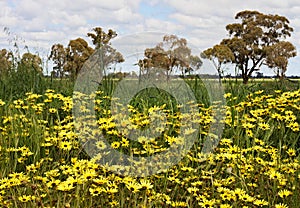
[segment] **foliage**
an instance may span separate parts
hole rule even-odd
[[[275,72],[278,77],[283,78],[285,75],[286,70],[287,72],[288,60],[290,58],[296,56],[296,49],[290,42],[282,41],[277,44],[271,46],[267,48],[266,53],[267,55],[266,62],[269,67],[275,69]]]
[[[30,71],[34,71],[34,72],[42,74],[42,61],[40,57],[38,55],[27,52],[23,54],[19,64],[18,63],[18,67],[22,67],[20,68],[28,70],[21,73],[30,73]],[[19,70],[21,69],[16,69]]]
[[[49,58],[54,62],[53,73],[54,77],[59,77],[63,78],[64,74],[68,74],[71,79],[75,80],[78,74],[88,59],[93,55],[94,59],[96,56],[103,65],[100,67],[104,70],[106,68],[111,64],[119,63],[124,61],[122,54],[114,49],[110,44],[110,40],[117,36],[116,32],[110,29],[107,34],[100,27],[96,27],[92,29],[94,33],[87,33],[87,36],[91,38],[95,48],[90,47],[84,39],[80,38],[75,39],[70,41],[66,48],[61,44],[54,44],[51,49],[51,52]]]
[[[299,84],[271,81],[259,81],[246,86],[230,81],[225,83],[226,115],[222,121],[225,126],[219,145],[214,151],[208,154],[201,152],[205,141],[216,136],[210,129],[216,121],[213,117],[212,105],[217,103],[210,103],[206,87],[201,79],[185,80],[195,95],[197,103],[188,102],[198,110],[192,113],[182,113],[178,110],[182,108],[170,94],[155,87],[142,90],[133,97],[126,106],[116,97],[112,97],[119,81],[112,79],[104,79],[96,92],[90,95],[73,92],[73,83],[66,79],[45,78],[41,73],[41,60],[37,55],[26,53],[15,63],[9,53],[2,49],[0,58],[4,60],[3,69],[12,70],[0,79],[0,201],[1,207],[178,207],[298,207],[300,199],[299,129],[300,116],[299,112],[300,100]],[[129,173],[127,168],[120,166],[100,165],[96,162],[109,155],[112,150],[138,157],[144,157],[162,153],[173,145],[178,146],[190,138],[190,133],[199,131],[194,145],[178,164],[153,175],[142,177],[127,176],[116,174],[116,169]],[[163,41],[172,46],[168,50],[160,44],[153,49],[148,49],[145,60],[149,71],[154,66],[167,69],[167,63],[173,63],[173,69],[185,70],[194,65],[202,66],[197,56],[194,60],[184,42],[178,45],[176,37],[168,37]],[[67,50],[61,45],[54,46],[51,58],[54,58],[57,69],[61,70],[66,67],[68,58],[79,65],[91,50],[84,39],[75,39]],[[93,122],[83,115],[82,119],[87,128],[76,131],[72,111],[75,100],[83,101],[85,97],[93,98],[93,110],[98,116]],[[285,57],[289,52],[280,51],[279,47],[294,48],[288,43],[282,41],[273,45],[269,45],[265,60],[273,67],[279,68],[287,64]],[[135,129],[152,131],[159,137],[146,136],[140,137],[135,141],[120,129],[130,130]],[[114,59],[115,50],[107,46],[108,53],[102,53],[108,60],[103,62],[109,64],[122,59]],[[87,145],[90,138],[101,138],[105,136],[105,143],[102,139],[94,141],[94,152],[103,154],[87,154]],[[159,128],[151,128],[151,122],[165,119],[166,125]],[[182,121],[189,121],[196,125],[189,126],[188,131],[183,131],[183,137],[179,137],[180,128],[187,124]],[[111,108],[112,102],[121,107],[121,111],[112,113]],[[86,114],[89,110],[81,106],[80,110]],[[88,127],[97,127],[91,132]],[[221,55],[213,55],[217,60]],[[225,62],[225,58],[216,61]],[[130,114],[123,113],[129,109]],[[46,88],[57,88],[57,91]],[[80,142],[79,136],[85,140]],[[164,164],[170,158],[165,158]],[[97,36],[90,35],[98,40]]]
[[[235,61],[234,60],[234,56],[231,50],[225,45],[224,45],[218,44],[220,45],[216,45],[203,51],[201,55],[202,58],[206,58],[212,61],[214,66],[216,69],[218,73],[220,79],[221,79],[224,72],[222,66],[224,64]]]
[[[92,38],[92,42],[95,46],[95,48],[96,50],[100,48],[104,45],[105,45],[109,44],[111,39],[115,38],[117,35],[116,31],[114,31],[111,29],[110,28],[106,34],[101,27],[96,27],[92,29],[94,33],[87,33],[87,36],[91,38]]]
[[[0,74],[1,76],[5,76],[12,70],[13,66],[13,56],[12,52],[7,51],[9,50],[3,49],[0,52]]]
[[[299,195],[300,173],[298,141],[299,127],[299,112],[300,90],[287,92],[279,91],[268,94],[256,87],[253,92],[240,95],[228,92],[225,95],[227,102],[224,135],[214,152],[206,155],[201,152],[201,145],[206,136],[209,126],[214,122],[211,118],[210,108],[203,107],[199,102],[199,113],[193,117],[185,116],[185,119],[195,119],[201,129],[199,139],[188,153],[180,162],[169,169],[147,177],[138,178],[116,174],[112,169],[98,164],[85,153],[75,131],[72,116],[72,98],[48,89],[44,94],[27,93],[25,97],[5,102],[0,101],[0,127],[1,131],[0,138],[0,203],[2,207],[149,207],[292,207],[298,207],[300,200]],[[129,107],[132,111],[131,118],[125,118],[123,124],[116,123],[107,112],[111,98],[102,91],[96,91],[95,110],[101,115],[95,122],[111,141],[107,144],[97,143],[98,150],[109,152],[111,148],[125,153],[131,149],[138,155],[142,155],[146,151],[160,152],[164,146],[156,140],[150,138],[134,142],[117,134],[114,130],[118,125],[125,125],[129,128],[143,128],[149,119],[147,113],[152,112],[151,116],[161,116],[157,110],[161,110],[174,119],[181,114],[170,114],[170,109],[163,106],[166,98],[164,92],[158,102],[152,99],[145,102],[149,96],[145,90],[135,97]],[[164,136],[160,139],[170,144],[180,142],[180,138]],[[76,94],[80,100],[84,95]],[[82,133],[87,133],[84,129]]]
[[[76,38],[78,39],[72,40],[70,41],[66,49],[66,64],[64,67],[64,71],[69,73],[70,74],[72,79],[75,80],[79,72],[83,66],[86,60],[93,54],[94,50],[95,49],[91,48],[85,40],[81,38]]]
[[[0,86],[1,88],[0,95],[3,100],[8,100],[24,96],[28,92],[32,92],[41,93],[50,86],[47,80],[44,76],[42,72],[42,60],[37,54],[33,54],[29,52],[24,53],[21,58],[16,57],[16,56],[13,52],[9,52],[3,49],[2,57],[0,61],[1,69]]]
[[[198,70],[201,66],[202,62],[199,57],[191,54],[191,50],[187,44],[187,40],[183,38],[179,38],[175,35],[165,35],[162,42],[158,43],[154,48],[149,48],[145,49],[144,54],[145,58],[138,61],[138,65],[140,66],[140,73],[149,73],[150,69],[156,68],[164,70],[168,78],[173,71],[177,70],[181,71],[182,75],[188,72],[194,71]]]
[[[53,68],[52,75],[54,77],[59,77],[63,78],[64,76],[64,68],[66,64],[67,60],[67,52],[63,45],[61,44],[54,44],[51,48],[51,52],[49,58],[49,60],[52,60],[55,65]]]
[[[242,23],[227,24],[226,29],[229,34],[230,38],[223,39],[220,44],[229,47],[234,56],[234,59],[230,58],[230,52],[226,59],[229,60],[236,65],[242,74],[243,82],[247,83],[253,72],[259,71],[262,65],[265,65],[271,68],[276,68],[281,71],[281,75],[283,75],[287,69],[288,58],[296,56],[296,48],[290,43],[283,40],[290,36],[293,31],[293,28],[289,26],[289,21],[286,17],[277,15],[268,14],[264,14],[257,11],[251,11],[245,10],[236,14],[235,19],[240,19]]]

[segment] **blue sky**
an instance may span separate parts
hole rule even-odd
[[[152,4],[148,1],[141,1],[139,5],[139,13],[143,15],[146,18],[156,18],[158,19],[167,21],[169,19],[169,15],[171,15],[173,11],[173,9],[163,2],[159,4]]]
[[[56,43],[68,44],[69,40],[81,37],[87,40],[86,33],[91,31],[93,27],[99,26],[106,30],[110,28],[117,30],[119,41],[130,39],[129,46],[142,54],[142,50],[139,46],[153,46],[162,39],[162,34],[174,34],[186,38],[193,47],[197,48],[197,52],[201,51],[218,43],[227,35],[225,28],[227,24],[235,22],[234,17],[237,12],[244,10],[257,10],[264,13],[271,14],[277,14],[285,16],[290,20],[290,25],[294,28],[294,32],[289,40],[296,46],[299,54],[297,57],[290,59],[287,75],[300,75],[299,67],[300,63],[300,4],[299,0],[288,0],[284,1],[280,0],[254,0],[250,1],[230,0],[232,1],[218,0],[203,1],[195,0],[113,0],[54,0],[50,1],[38,0],[0,0],[0,48],[12,48],[8,40],[12,40],[17,36],[20,47],[27,45],[31,52],[37,52],[42,56],[46,57],[49,53],[51,46]],[[263,69],[264,74],[272,75],[273,71],[269,69]],[[149,31],[156,32],[155,35],[151,34],[144,38],[141,36]],[[8,27],[11,34],[8,36],[1,28]],[[128,38],[129,36],[133,36],[139,34],[140,39]]]

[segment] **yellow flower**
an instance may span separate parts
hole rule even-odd
[[[221,203],[220,208],[232,208],[232,206],[228,204],[222,204]]]
[[[105,184],[109,182],[109,180],[103,176],[99,175],[101,176],[98,176],[98,178],[93,179],[93,182],[97,184],[98,185],[100,185]]]
[[[55,169],[45,172],[45,175],[48,177],[58,177],[60,175],[59,170],[60,169]]]
[[[64,191],[69,191],[75,188],[73,185],[74,184],[70,181],[65,181],[61,182],[57,187],[57,190]]]
[[[249,137],[253,137],[254,135],[252,130],[248,129],[246,129],[246,135]]]
[[[61,141],[59,145],[59,147],[60,149],[68,151],[72,149],[72,143],[68,141]]]
[[[106,142],[99,140],[101,141],[97,141],[96,143],[96,147],[100,150],[102,150],[106,148],[107,147],[105,143]]]
[[[15,106],[16,109],[17,107],[17,109],[22,107],[24,105],[24,101],[20,99],[16,100],[13,101],[13,102]]]
[[[121,142],[121,146],[124,147],[128,147],[129,145],[129,140],[123,137]]]
[[[269,203],[266,201],[262,199],[263,200],[256,199],[253,203],[254,205],[261,206],[267,206]]]
[[[144,179],[140,179],[140,188],[143,189],[149,189],[153,188],[153,186],[150,182],[150,181]]]
[[[265,91],[263,90],[258,90],[260,91],[257,91],[254,93],[258,95],[263,93]]]
[[[111,144],[111,147],[114,149],[116,149],[120,147],[120,142],[116,142],[118,141],[114,142]]]
[[[89,192],[90,192],[92,196],[97,196],[103,192],[105,191],[105,189],[101,187],[97,187],[93,188],[89,188]]]
[[[52,113],[53,114],[57,112],[57,109],[53,108],[49,108],[49,113]]]
[[[265,123],[259,123],[258,125],[260,129],[265,130],[271,129],[270,128],[269,124]]]
[[[286,189],[282,190],[281,189],[278,193],[278,194],[281,198],[285,198],[290,195],[292,195],[292,192]]]
[[[204,199],[203,198],[203,202],[199,202],[198,204],[202,207],[207,208],[213,208],[216,202],[215,199],[210,200]]]
[[[81,176],[81,178],[85,179],[86,180],[90,180],[96,177],[97,175],[96,171],[94,170],[87,170],[89,171],[85,171]]]
[[[231,97],[233,95],[231,93],[227,93],[223,95],[225,96],[224,97],[225,99]]]
[[[138,140],[139,143],[143,144],[148,142],[149,140],[147,137],[143,136],[139,136],[137,140]]]
[[[282,178],[282,174],[274,170],[270,170],[270,172],[268,174],[270,179],[275,179],[280,180]]]
[[[5,102],[0,99],[0,106],[6,105],[5,104]]]
[[[255,201],[255,198],[245,193],[240,195],[239,194],[239,198],[244,201],[247,202],[251,202]]]
[[[233,141],[230,139],[229,139],[224,138],[220,140],[220,144],[222,145],[226,145],[227,146],[231,145]]]
[[[276,208],[287,208],[289,207],[285,204],[281,203],[280,204],[276,204],[275,207]]]
[[[46,184],[48,188],[52,188],[56,186],[60,183],[60,180],[56,179],[51,179],[51,181],[48,181]]]
[[[187,128],[186,130],[185,128],[184,134],[187,135],[193,134],[196,130],[196,129],[191,128]]]
[[[291,148],[290,147],[287,151],[287,154],[292,157],[293,156],[297,155],[296,154],[296,153],[295,149]]]
[[[19,196],[18,199],[19,201],[24,202],[25,202],[36,199],[36,197],[35,196],[27,195],[22,195],[24,196]]]

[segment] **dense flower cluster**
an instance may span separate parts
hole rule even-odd
[[[80,110],[82,116],[75,123],[72,114],[74,102],[71,97],[66,97],[49,89],[44,95],[28,93],[26,98],[6,103],[0,100],[0,201],[1,207],[219,207],[223,208],[236,207],[273,207],[277,208],[298,207],[300,195],[299,130],[300,91],[284,92],[277,91],[274,95],[265,95],[263,91],[258,91],[247,96],[246,100],[239,102],[230,94],[225,95],[227,100],[226,115],[222,121],[225,126],[223,135],[218,145],[213,152],[206,154],[202,152],[203,141],[208,138],[218,138],[209,129],[217,121],[212,117],[213,109],[200,104],[188,103],[198,111],[187,114],[180,112],[180,105],[174,111],[166,106],[152,106],[142,112],[136,109],[134,105],[120,106],[121,112],[111,112],[111,107],[107,105],[113,98],[106,96],[100,91],[89,97],[94,99],[93,108],[96,113],[96,120],[88,117],[90,109],[83,105]],[[183,145],[197,132],[198,139],[180,162],[153,175],[142,177],[129,176],[130,168],[125,166],[98,163],[114,150],[124,154],[144,157],[166,152],[169,148]],[[138,135],[134,141],[130,139],[135,131],[148,129],[144,135]],[[75,98],[84,102],[84,95],[77,93]],[[75,130],[78,124],[85,124],[80,131]],[[122,176],[116,172],[128,173]],[[128,109],[128,114],[121,113]],[[161,125],[151,125],[154,123],[161,123]]]

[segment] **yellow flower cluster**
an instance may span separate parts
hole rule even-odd
[[[244,101],[236,103],[237,99],[230,94],[225,95],[227,101],[224,134],[217,147],[212,153],[204,154],[201,150],[206,137],[217,138],[210,129],[216,121],[211,107],[206,108],[201,104],[190,103],[190,107],[198,109],[192,113],[183,113],[179,110],[170,109],[165,105],[151,107],[142,111],[137,110],[134,105],[123,106],[117,99],[106,96],[100,91],[88,96],[75,92],[73,99],[48,89],[44,95],[28,93],[25,98],[8,102],[0,101],[0,203],[1,207],[154,207],[219,207],[223,208],[236,207],[274,207],[278,208],[297,207],[300,201],[299,193],[300,189],[299,136],[299,127],[300,91],[286,92],[277,92],[273,95],[265,95],[262,90],[248,95]],[[130,166],[111,166],[108,159],[115,160],[124,160],[124,158],[111,158],[109,153],[116,151],[126,155],[144,158],[166,152],[169,148],[184,145],[196,135],[198,139],[178,164],[149,176],[139,177],[130,176]],[[80,116],[75,122],[71,109],[80,102]],[[120,110],[116,111],[108,104],[114,100]],[[107,164],[97,163],[104,158]],[[88,100],[94,101],[91,109]],[[91,110],[95,111],[95,117],[91,116]],[[121,176],[115,172],[127,173]],[[170,158],[165,158],[166,164]]]

